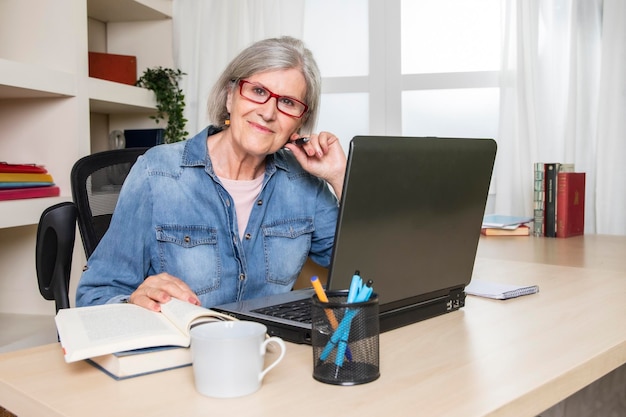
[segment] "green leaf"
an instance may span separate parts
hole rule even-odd
[[[185,106],[184,95],[178,83],[184,74],[180,69],[163,68],[159,66],[154,68],[148,68],[138,80],[136,84],[137,86],[149,89],[155,93],[157,104],[157,114],[149,117],[155,120],[157,124],[162,120],[167,119],[167,125],[165,129],[165,139],[166,143],[178,142],[183,140],[187,137],[188,133],[185,129],[186,120],[183,115]]]

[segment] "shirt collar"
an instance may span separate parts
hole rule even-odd
[[[182,155],[181,166],[191,167],[194,166],[203,166],[208,167],[212,172],[212,165],[208,154],[207,141],[207,137],[221,131],[223,129],[210,125],[197,134],[186,142]],[[284,154],[286,151],[282,149],[274,154],[266,156],[266,174],[272,174],[277,168],[288,172],[290,169]]]

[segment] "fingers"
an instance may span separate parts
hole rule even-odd
[[[300,136],[296,133],[292,135],[289,142],[285,145],[293,154],[304,170],[315,176],[326,180],[332,187],[336,195],[340,197],[341,195],[346,166],[346,156],[337,137],[328,132],[320,132],[322,133],[308,135],[309,141],[298,146],[294,143]]]
[[[338,138],[331,133],[327,132],[321,132],[318,134],[312,134],[305,137],[300,137],[296,132],[291,136],[288,148],[296,152],[300,149],[309,157],[315,157],[322,158],[329,152],[330,146],[336,142],[338,143]]]
[[[337,137],[331,133],[325,132],[321,132],[318,137],[318,142],[320,147],[324,154],[328,153],[329,151],[330,146],[336,143],[339,145]]]
[[[180,279],[166,273],[162,273],[146,278],[144,282],[130,295],[129,302],[154,311],[160,311],[160,304],[168,302],[173,297],[196,305],[200,305],[200,301],[195,293],[191,290],[187,284]]]

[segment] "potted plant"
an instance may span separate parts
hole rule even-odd
[[[157,104],[157,114],[149,117],[155,120],[157,124],[167,117],[167,125],[165,129],[165,143],[177,142],[183,140],[187,137],[188,133],[185,129],[185,125],[187,121],[184,117],[183,113],[185,105],[183,92],[180,88],[178,83],[184,73],[179,69],[176,70],[159,66],[154,68],[147,68],[142,75],[136,82],[137,86],[149,89],[155,93]]]

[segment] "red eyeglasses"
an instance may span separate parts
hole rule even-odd
[[[240,91],[240,95],[246,99],[255,103],[261,104],[265,104],[272,98],[276,98],[276,107],[278,111],[288,116],[296,118],[300,118],[305,114],[308,109],[308,106],[300,101],[291,97],[278,95],[272,92],[268,89],[258,84],[250,82],[246,80],[240,80],[239,83]]]

